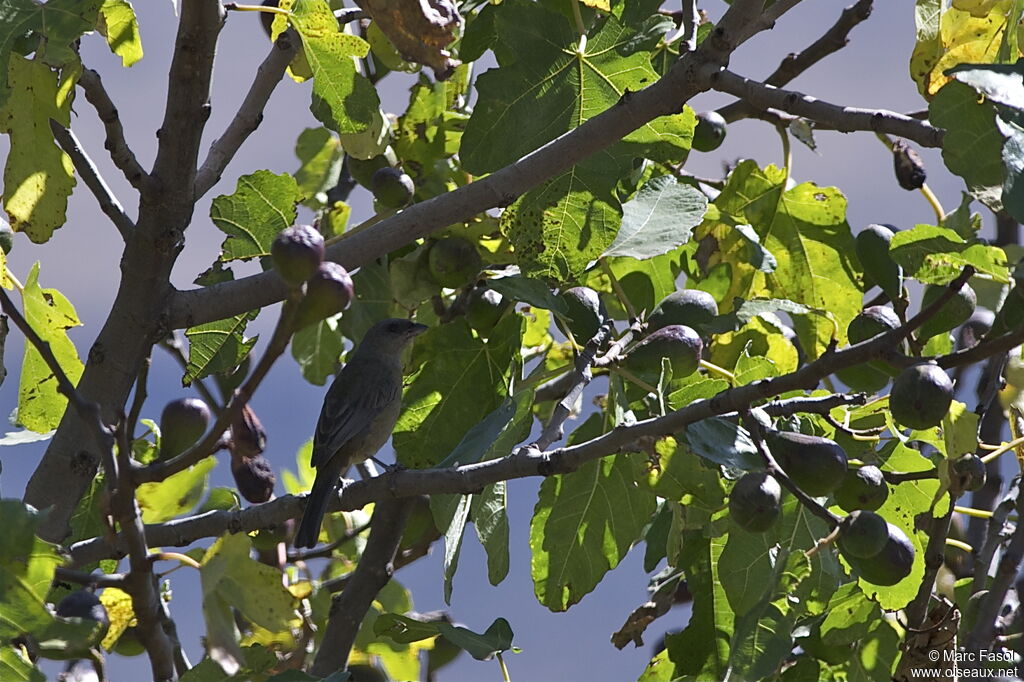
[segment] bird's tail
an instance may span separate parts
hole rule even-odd
[[[296,548],[310,548],[314,547],[319,537],[322,520],[338,480],[337,475],[333,472],[323,470],[318,472],[311,491],[307,498],[306,506],[293,543]]]

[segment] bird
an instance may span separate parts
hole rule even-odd
[[[328,390],[316,425],[310,463],[317,471],[294,542],[294,546],[312,548],[317,541],[323,516],[341,477],[349,467],[373,456],[388,440],[399,416],[402,394],[402,353],[415,337],[427,330],[427,326],[404,319],[381,320],[370,328]]]

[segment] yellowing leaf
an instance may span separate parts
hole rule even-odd
[[[132,6],[128,0],[105,0],[100,8],[99,30],[105,37],[112,52],[120,56],[124,67],[130,67],[143,57],[143,52],[137,19]]]

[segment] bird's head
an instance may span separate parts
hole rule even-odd
[[[380,321],[368,330],[360,344],[360,348],[376,353],[400,353],[414,338],[428,329],[426,325],[416,323],[406,319],[393,318]]]

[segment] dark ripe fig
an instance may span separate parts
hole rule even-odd
[[[697,120],[693,135],[692,148],[702,152],[708,152],[717,149],[725,139],[727,132],[727,124],[724,118],[715,111],[707,111],[697,115]]]
[[[359,159],[352,156],[346,156],[346,163],[350,174],[355,181],[364,187],[372,190],[372,179],[375,173],[382,168],[397,166],[397,157],[392,147],[387,147],[383,153],[368,159]]]
[[[967,454],[952,462],[951,473],[956,478],[957,488],[962,491],[972,492],[980,489],[984,486],[987,476],[986,465],[981,458],[973,454]]]
[[[102,625],[104,629],[109,626],[109,619],[107,611],[101,601],[94,593],[84,589],[80,589],[70,593],[59,602],[55,609],[56,616],[67,618],[80,618],[95,621]]]
[[[386,166],[375,171],[371,179],[371,190],[376,200],[383,206],[396,209],[404,207],[412,200],[415,190],[414,183],[410,177],[399,169]]]
[[[686,325],[699,330],[714,319],[719,314],[718,305],[714,298],[708,293],[700,290],[689,289],[674,292],[665,297],[652,311],[648,317],[648,331],[654,331],[669,325]]]
[[[796,485],[809,495],[816,497],[827,495],[840,485],[847,472],[848,464],[847,455],[841,446],[831,440],[815,436],[794,432],[766,431],[766,440],[770,450],[775,459]]]
[[[433,243],[428,252],[428,265],[431,276],[442,286],[449,288],[458,288],[464,286],[479,274],[482,266],[482,260],[475,245],[464,238],[458,237],[446,237]]]
[[[973,289],[965,283],[937,312],[923,323],[917,333],[918,339],[926,339],[951,330],[967,321],[974,312],[977,304],[977,298]],[[948,287],[928,284],[925,289],[922,299],[921,310],[925,309],[948,289]]]
[[[250,406],[247,403],[232,421],[230,428],[231,439],[230,448],[233,455],[239,457],[254,457],[261,454],[265,450],[267,437],[260,421]]]
[[[205,433],[210,421],[211,413],[205,402],[196,398],[182,398],[170,402],[165,405],[160,418],[161,442],[160,459],[168,459],[182,453],[197,442]]]
[[[672,368],[672,379],[679,379],[690,375],[698,368],[703,348],[703,341],[696,331],[686,325],[669,325],[650,334],[634,346],[622,360],[623,366],[628,370],[645,378],[656,380],[661,374],[661,358],[668,358]]]
[[[272,242],[271,253],[275,268],[283,279],[292,286],[300,285],[312,276],[323,261],[325,249],[323,235],[310,225],[297,225],[282,230]]]
[[[276,480],[276,476],[272,469],[268,460],[260,454],[254,457],[232,457],[231,470],[239,492],[246,500],[252,503],[260,503],[268,501],[273,493]]]
[[[847,554],[847,560],[860,573],[860,577],[868,582],[882,586],[889,586],[894,585],[909,575],[913,566],[915,550],[912,544],[903,531],[892,524],[888,524],[888,537],[880,552],[868,558],[859,558]]]
[[[934,363],[921,363],[907,368],[895,379],[890,394],[890,409],[893,419],[899,424],[917,430],[930,428],[938,425],[948,412],[953,396],[953,384],[945,372]]]
[[[903,189],[910,191],[918,189],[924,185],[926,178],[926,174],[923,161],[917,152],[902,140],[897,140],[892,146],[895,173],[899,184]]]
[[[566,304],[568,321],[556,318],[556,325],[568,336],[570,332],[578,344],[585,345],[597,332],[607,315],[606,311],[598,293],[593,289],[581,286],[567,289],[558,294]]]
[[[300,329],[334,315],[346,309],[354,296],[353,282],[345,268],[335,262],[323,262],[307,282],[305,294],[300,302],[297,314],[296,328]]]
[[[844,511],[851,512],[858,510],[874,511],[883,505],[887,499],[889,492],[887,484],[880,469],[873,465],[866,465],[854,470],[849,470],[844,477],[840,485],[834,492],[835,501]]]
[[[0,246],[5,254],[9,254],[13,246],[13,231],[8,222],[0,217]]]
[[[734,485],[729,498],[729,509],[731,518],[743,529],[752,532],[764,532],[774,524],[781,512],[781,488],[775,477],[763,472],[752,472],[743,475]]]
[[[888,525],[884,518],[872,511],[862,510],[857,510],[845,517],[840,523],[838,541],[840,548],[847,557],[862,558],[869,558],[876,555],[882,550],[889,538]]]
[[[977,308],[967,321],[960,328],[957,337],[957,348],[962,349],[971,347],[977,344],[984,335],[988,333],[992,326],[995,316],[993,312],[984,308]]]
[[[854,317],[849,324],[847,331],[850,344],[856,344],[897,328],[901,325],[900,319],[892,309],[884,306],[870,306]]]
[[[494,328],[503,314],[511,305],[511,301],[506,300],[498,291],[484,287],[476,287],[469,295],[465,310],[466,320],[470,327],[480,333],[485,334]]]
[[[889,253],[889,248],[894,232],[888,225],[870,224],[855,236],[855,250],[864,272],[866,289],[875,284],[892,298],[900,297],[902,268],[893,261]]]

